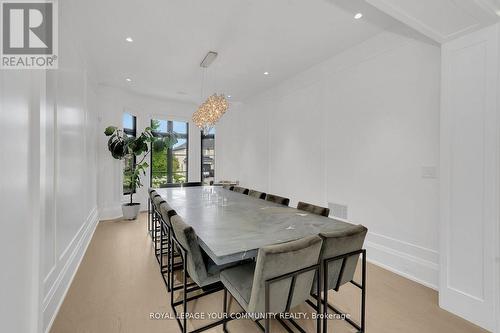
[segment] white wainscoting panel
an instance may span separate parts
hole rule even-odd
[[[442,50],[442,99],[441,122],[441,173],[440,280],[439,294],[440,306],[489,330],[493,330],[495,325],[495,307],[497,288],[495,257],[498,247],[498,212],[499,204],[498,189],[499,157],[498,94],[498,67],[499,63],[498,42],[498,26],[493,26],[468,35],[443,45]]]
[[[367,260],[390,271],[405,277],[435,290],[438,290],[439,272],[439,255],[437,251],[392,238],[369,231],[365,244],[367,251]]]
[[[60,52],[60,62],[58,71],[48,71],[46,79],[46,94],[40,123],[42,140],[41,151],[41,201],[43,205],[40,248],[40,260],[39,331],[48,332],[62,303],[94,232],[98,221],[97,194],[97,147],[96,142],[97,114],[97,97],[93,82],[89,78],[88,67],[77,44],[70,23],[72,15],[66,13],[67,6],[61,3],[59,24]]]
[[[86,222],[82,227],[82,231],[78,233],[79,238],[75,239],[73,248],[59,273],[51,286],[42,302],[43,324],[44,332],[49,332],[53,322],[71,284],[88,246],[99,220],[98,221],[97,206],[89,216]]]

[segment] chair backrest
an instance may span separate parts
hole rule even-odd
[[[153,198],[157,195],[158,195],[156,191],[157,190],[151,190],[149,193],[150,199],[153,200]]]
[[[287,206],[289,205],[289,201],[291,201],[287,198],[271,194],[267,194],[266,196],[266,200],[269,201],[279,204]]]
[[[297,209],[309,212],[313,214],[319,215],[323,216],[328,217],[330,212],[329,208],[322,207],[307,203],[299,201],[298,206],[297,204]]]
[[[248,312],[252,313],[265,312],[265,282],[270,279],[305,268],[309,267],[318,263],[322,241],[321,237],[316,235],[289,242],[264,247],[259,249],[256,264],[251,294],[248,307]],[[271,312],[280,313],[287,311],[287,302],[292,282],[292,277],[271,283],[269,287],[270,297],[270,306],[268,310]],[[293,289],[292,300],[289,305],[292,307],[303,302],[309,298],[312,285],[315,274],[314,270],[303,273],[297,276]]]
[[[233,190],[234,188],[234,186],[232,185],[223,185],[223,188],[229,190]]]
[[[249,189],[237,186],[236,185],[233,189],[233,191],[238,193],[245,194],[245,195],[248,194],[249,190]]]
[[[266,193],[254,190],[249,190],[249,191],[248,195],[253,197],[261,199],[265,199],[266,197]]]
[[[160,207],[160,204],[166,201],[158,194],[157,194],[153,197],[152,202],[153,200],[153,204],[156,210],[159,211]]]
[[[350,253],[362,249],[367,232],[367,228],[361,225],[352,225],[342,230],[319,234],[323,239],[323,244],[320,257],[322,263],[324,259],[331,258]],[[348,257],[345,260],[344,267],[342,270],[342,260],[331,261],[328,265],[328,288],[338,290],[338,287],[353,279],[359,256],[359,254]]]
[[[200,182],[185,182],[183,183],[168,183],[162,184],[161,183],[160,188],[172,188],[183,187],[187,187],[202,186],[202,183]]]
[[[197,236],[193,228],[185,223],[179,215],[173,215],[170,219],[174,233],[175,238],[187,252],[186,251],[187,263],[187,271],[194,282],[201,286],[208,276],[205,264],[202,255]]]
[[[166,202],[162,202],[160,205],[160,213],[164,222],[166,223],[168,227],[171,227],[171,222],[170,220],[172,216],[176,215],[176,213],[174,209]]]

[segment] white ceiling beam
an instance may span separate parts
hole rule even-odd
[[[387,0],[365,0],[370,4],[382,11],[439,43],[443,43],[451,40],[499,21],[500,17],[500,0]]]

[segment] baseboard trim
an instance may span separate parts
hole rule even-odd
[[[367,250],[367,261],[413,281],[435,290],[438,290],[439,268],[438,263],[424,259],[420,256],[415,256],[413,252],[412,254],[388,246],[384,244],[377,243],[372,240],[368,240],[364,243]],[[434,257],[432,254],[425,257]],[[383,239],[378,236],[377,240]],[[369,239],[373,239],[375,237],[369,237]]]
[[[79,266],[89,245],[98,223],[98,211],[95,207],[87,219],[85,229],[81,237],[77,242],[75,247],[64,266],[59,275],[54,283],[53,292],[51,289],[51,294],[44,303],[42,309],[42,313],[44,332],[48,333],[50,330],[75,276]],[[60,295],[59,298],[55,296]]]

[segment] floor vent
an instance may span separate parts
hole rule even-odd
[[[333,218],[338,218],[347,220],[348,218],[348,206],[330,202],[329,201],[328,206],[330,210],[330,216],[335,217]]]

